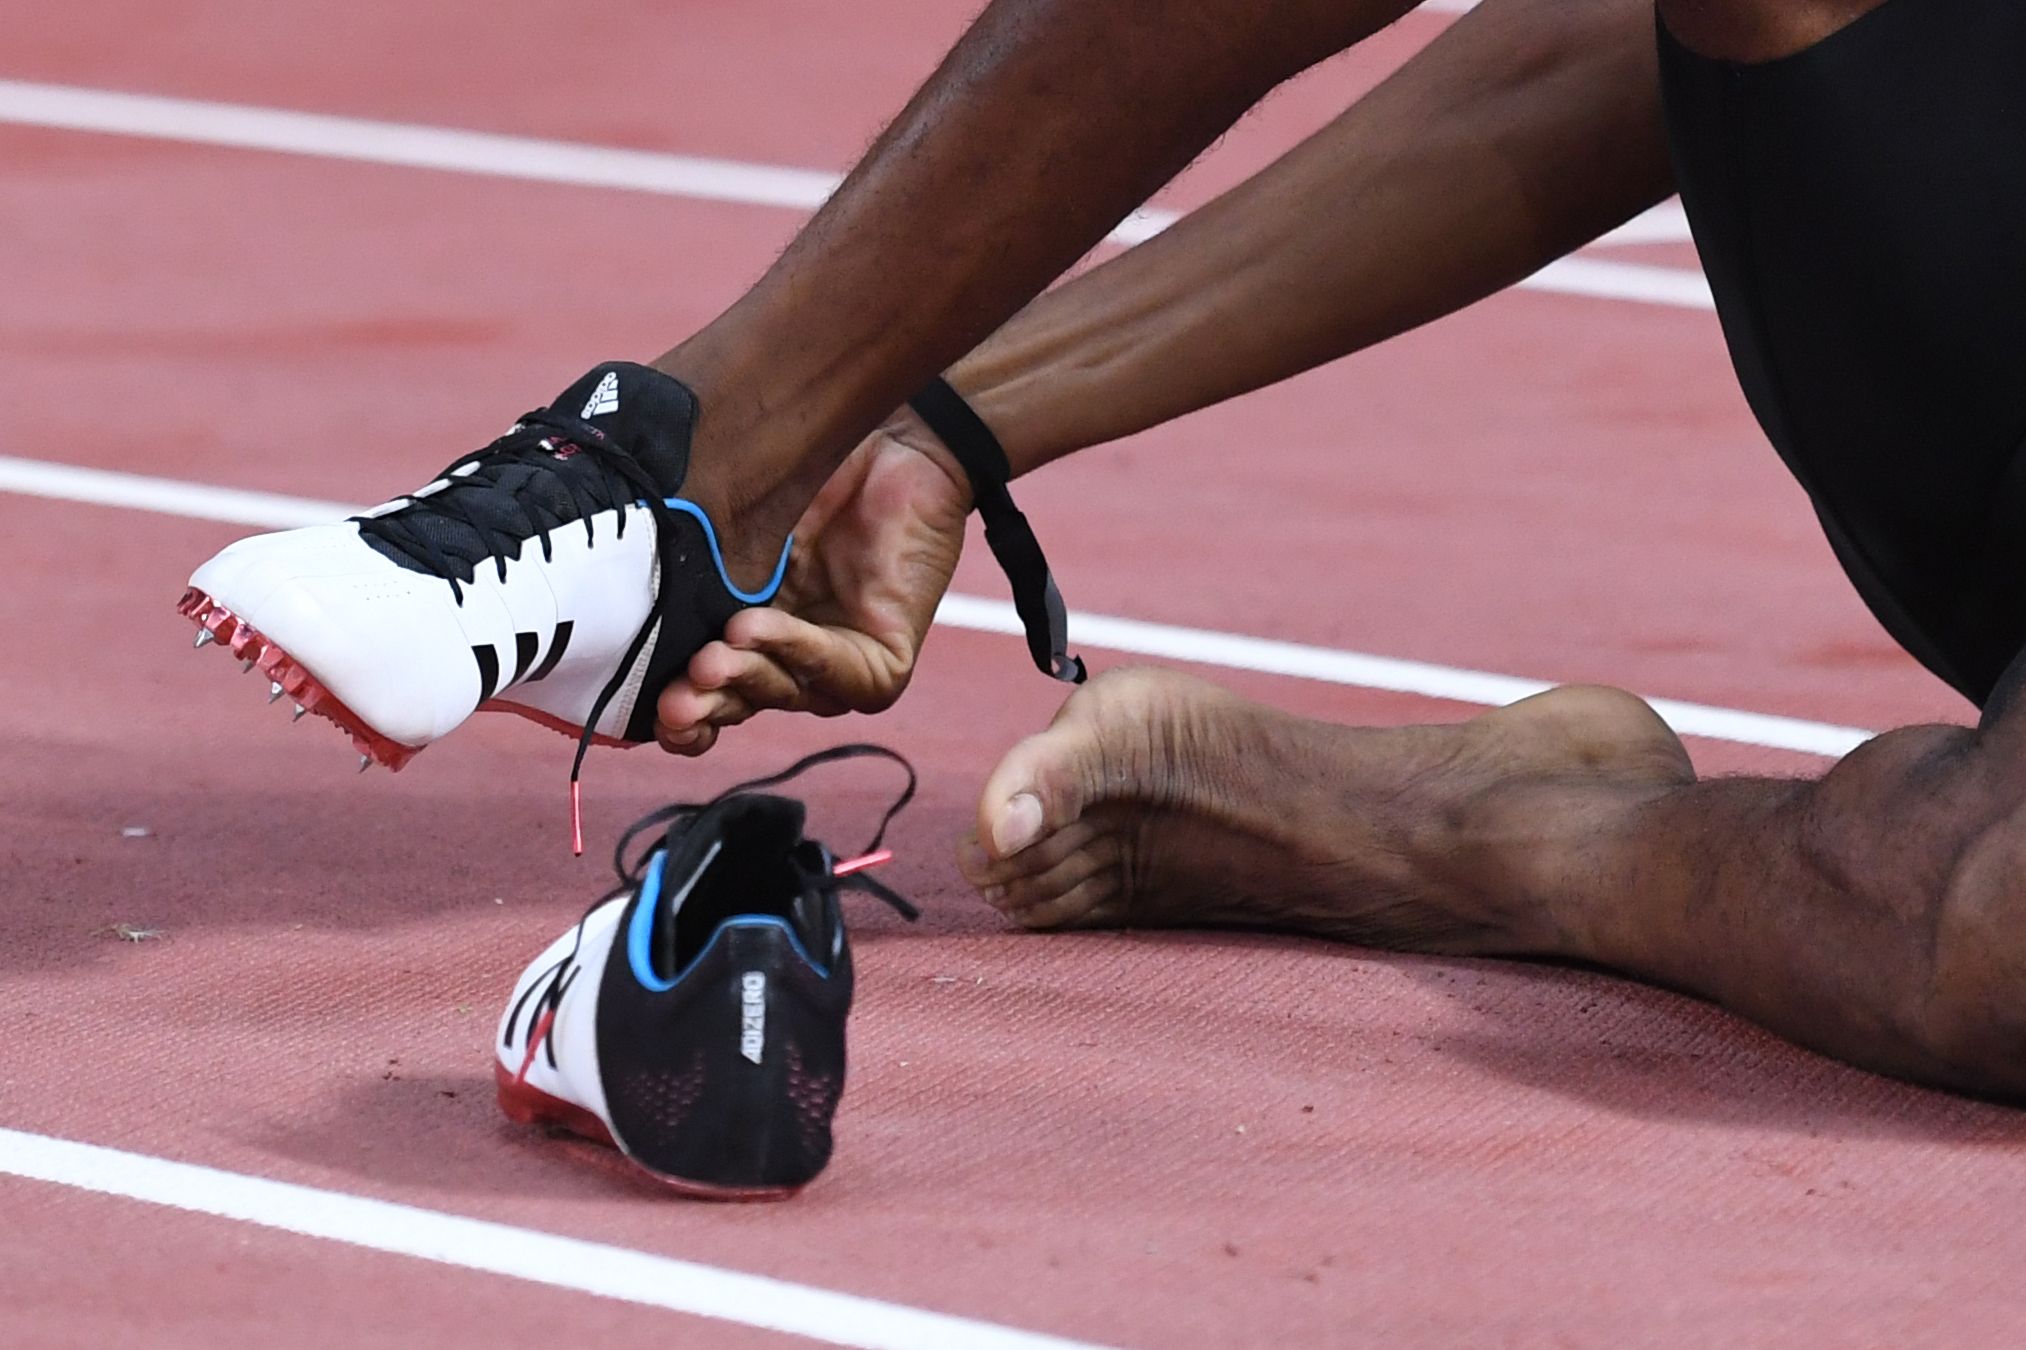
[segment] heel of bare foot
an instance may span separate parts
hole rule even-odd
[[[1679,784],[1694,781],[1694,770],[1686,749],[1669,726],[1644,700],[1627,691],[1607,686],[1567,684],[1485,713],[1466,725],[1525,758],[1545,773],[1559,769],[1575,775],[1595,774],[1622,780]]]
[[[1452,726],[1364,729],[1314,722],[1250,702],[1193,677],[1153,668],[1108,672],[1070,696],[1047,730],[1018,744],[993,771],[980,798],[977,833],[959,848],[959,868],[993,906],[1026,927],[1228,925],[1272,927],[1416,950],[1549,953],[1561,945],[1552,916],[1537,911],[1521,874],[1543,841],[1585,812],[1693,778],[1680,743],[1644,702],[1616,690],[1571,686]]]

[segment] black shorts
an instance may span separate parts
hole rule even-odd
[[[1770,63],[1742,66],[1695,55],[1661,31],[1661,78],[1678,182],[1738,375],[1758,421],[1811,497],[1838,557],[1881,622],[1920,662],[1983,707],[2026,642],[2026,0],[1890,0],[1811,49]]]

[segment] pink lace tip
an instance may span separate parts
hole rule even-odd
[[[894,855],[890,849],[881,849],[858,857],[836,863],[832,869],[832,874],[840,877],[883,864],[890,861]]]
[[[580,784],[574,779],[571,783],[571,813],[573,854],[580,857],[584,851],[583,839]]]

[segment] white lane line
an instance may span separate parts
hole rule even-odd
[[[637,191],[685,198],[812,211],[836,188],[840,176],[815,170],[249,106],[0,79],[0,123],[294,154],[542,182]],[[1666,305],[1708,309],[1707,288],[1698,271],[1617,262],[1608,273],[1570,269],[1573,259],[1553,264],[1518,284],[1538,290]],[[1109,238],[1127,246],[1150,238],[1180,218],[1174,211],[1146,209],[1126,219]]]
[[[1069,628],[1072,645],[1404,694],[1490,707],[1503,706],[1555,687],[1554,682],[1241,635],[1072,611]],[[1678,734],[1839,758],[1876,734],[1868,730],[1662,698],[1647,701]],[[936,621],[949,627],[1020,636],[1025,633],[1011,603],[951,593],[937,610]]]
[[[1604,246],[1692,242],[1692,233],[1683,208],[1677,196],[1646,210],[1596,241],[1598,246]]]
[[[0,490],[23,495],[147,511],[153,513],[263,528],[289,528],[324,523],[360,512],[364,508],[351,504],[243,490],[181,480],[115,472],[46,461],[0,456]]]
[[[1113,651],[1487,706],[1502,706],[1552,687],[1552,682],[1289,642],[1077,611],[1071,614],[1070,635],[1076,644]],[[0,491],[263,528],[290,528],[329,521],[366,509],[352,504],[286,496],[0,455]],[[1861,729],[1667,699],[1652,699],[1651,704],[1679,734],[1839,758],[1876,733]],[[1010,602],[951,592],[937,609],[936,622],[944,627],[1018,636],[1024,631]]]
[[[0,1129],[0,1173],[587,1294],[867,1350],[1097,1350],[1082,1342],[514,1226],[10,1129]]]
[[[1700,272],[1573,255],[1557,261],[1518,284],[1566,294],[1713,311],[1716,305],[1705,277]]]

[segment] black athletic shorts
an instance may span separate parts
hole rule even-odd
[[[1661,30],[1661,70],[1668,125],[1680,189],[1738,375],[1757,420],[1811,497],[1837,555],[1878,619],[1917,659],[1982,707],[2026,641],[2026,0],[1890,0],[1819,44],[1791,57],[1747,67],[1694,55]]]

